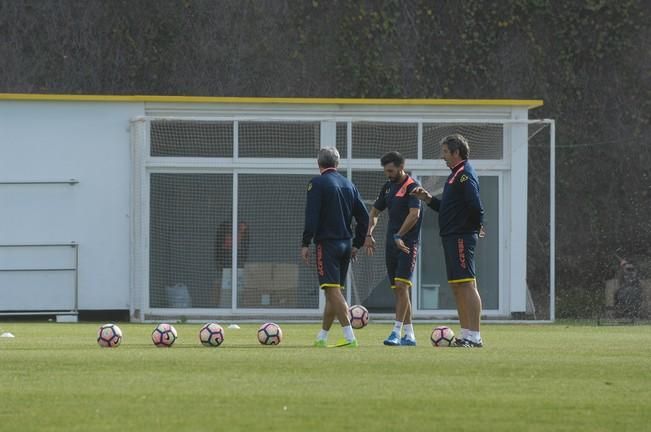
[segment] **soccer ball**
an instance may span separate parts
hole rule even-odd
[[[261,344],[266,345],[277,345],[281,343],[283,334],[281,328],[277,324],[273,323],[264,323],[258,330],[257,334],[258,340]]]
[[[199,338],[201,342],[204,346],[211,347],[218,347],[223,343],[224,339],[224,330],[219,324],[215,323],[206,323],[201,329],[199,333]]]
[[[117,325],[113,324],[105,324],[99,327],[97,341],[100,347],[104,347],[111,348],[119,346],[121,342],[122,338],[122,331]]]
[[[177,339],[177,331],[171,324],[161,323],[156,327],[152,333],[152,340],[154,344],[158,347],[171,347]]]
[[[359,329],[364,328],[368,324],[369,316],[368,310],[364,306],[360,305],[354,305],[349,308],[349,317],[351,325],[354,329]]]
[[[431,335],[431,342],[433,346],[438,347],[447,347],[451,346],[454,340],[454,333],[449,327],[445,326],[441,326],[434,329]]]

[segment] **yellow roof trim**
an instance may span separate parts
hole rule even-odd
[[[164,96],[142,95],[87,95],[65,94],[35,94],[13,93],[0,93],[0,100],[21,101],[57,101],[88,102],[147,102],[170,103],[221,103],[226,104],[230,103],[251,104],[293,104],[356,105],[427,106],[524,106],[530,109],[542,106],[543,100],[495,99],[382,99],[328,98],[282,98],[260,97],[216,97],[194,96]]]

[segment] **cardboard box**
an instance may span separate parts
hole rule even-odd
[[[271,297],[272,306],[287,308],[295,308],[298,306],[297,301],[297,293],[299,281],[299,268],[297,264],[285,263],[275,263],[273,266],[273,287]]]
[[[238,306],[244,308],[263,308],[267,307],[286,308],[294,308],[298,306],[296,300],[299,277],[299,268],[297,264],[283,263],[251,262],[244,265],[243,285],[238,294]]]

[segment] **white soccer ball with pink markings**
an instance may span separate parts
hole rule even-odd
[[[200,341],[204,346],[209,347],[218,347],[223,343],[224,339],[224,330],[219,324],[215,323],[207,323],[200,329],[199,333],[199,337]]]
[[[258,329],[257,336],[259,343],[265,345],[277,345],[281,343],[283,335],[281,327],[274,323],[269,322],[265,323]]]
[[[100,347],[109,348],[113,348],[119,346],[122,340],[123,335],[121,329],[117,325],[108,323],[101,326],[98,331],[97,342]]]
[[[161,323],[156,327],[152,333],[152,340],[154,344],[158,347],[171,347],[174,343],[178,337],[176,329],[172,325],[165,323]]]
[[[364,306],[360,305],[354,305],[349,308],[349,318],[351,325],[354,329],[359,329],[364,328],[368,324],[369,318],[369,312]]]
[[[432,332],[431,337],[431,342],[434,347],[450,347],[454,341],[455,337],[454,332],[449,327],[445,326],[440,326],[435,328]]]

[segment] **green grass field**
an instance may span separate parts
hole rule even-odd
[[[118,349],[100,349],[94,340],[98,324],[0,323],[0,332],[15,333],[16,339],[0,339],[0,431],[324,431],[347,430],[384,431],[482,430],[497,431],[570,431],[649,430],[651,426],[651,327],[604,327],[552,325],[486,325],[483,329],[485,349],[434,349],[429,342],[430,325],[416,325],[419,347],[392,348],[381,345],[391,325],[375,323],[356,333],[362,345],[359,349],[315,349],[310,346],[319,325],[282,324],[285,338],[279,347],[264,347],[257,344],[254,325],[242,325],[240,330],[226,330],[226,341],[221,348],[203,348],[197,341],[198,324],[178,324],[179,339],[172,349],[155,348],[149,340],[153,325],[121,324],[125,337]],[[336,327],[330,341],[341,336]]]

